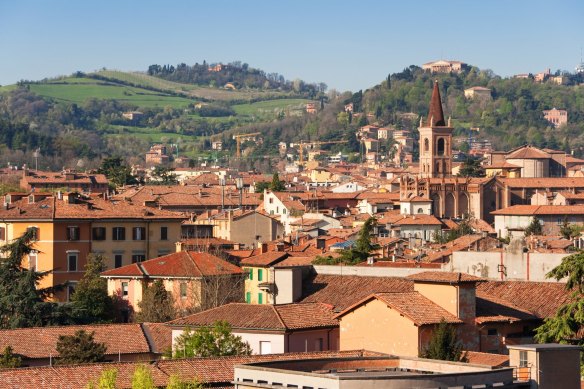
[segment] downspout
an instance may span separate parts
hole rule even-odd
[[[526,263],[527,267],[526,272],[526,280],[529,281],[530,281],[530,252],[527,252],[527,259]]]
[[[146,222],[147,226],[146,237],[146,260],[151,259],[149,250],[150,248],[150,238],[149,240],[150,232],[150,221],[147,220]]]

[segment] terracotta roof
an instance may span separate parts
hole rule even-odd
[[[512,322],[530,320],[537,320],[538,318],[530,312],[496,296],[490,296],[484,293],[478,292],[476,298],[476,323],[481,324],[492,322]]]
[[[97,185],[95,184],[108,185],[108,180],[104,174],[90,174],[79,172],[50,172],[29,170],[27,175],[23,177],[26,182],[33,185],[40,184],[61,184],[66,187],[72,183],[77,184],[88,184]]]
[[[9,345],[13,348],[13,352],[27,358],[47,358],[58,355],[56,348],[59,335],[72,335],[79,330],[84,330],[88,332],[95,332],[94,341],[101,343],[105,343],[107,347],[106,354],[111,355],[120,353],[124,354],[147,353],[151,351],[150,346],[140,324],[104,324],[102,325],[81,325],[46,327],[39,327],[5,330],[0,330],[0,349],[2,350]]]
[[[163,354],[168,350],[172,350],[172,329],[164,323],[142,323],[142,327],[150,345],[152,352]]]
[[[209,276],[239,274],[243,272],[241,268],[210,254],[190,251],[181,251],[145,261],[140,263],[136,263],[105,271],[101,275],[104,277],[124,277],[128,276],[137,277],[182,277],[195,278]]]
[[[417,214],[415,215],[406,215],[401,219],[393,223],[393,226],[412,225],[442,225],[442,222],[432,215]]]
[[[487,296],[504,300],[522,309],[530,312],[538,318],[544,318],[553,316],[559,307],[569,300],[571,293],[565,290],[565,283],[523,281],[489,281],[477,284],[477,295],[483,296]]]
[[[489,353],[472,351],[464,351],[468,363],[472,364],[476,364],[490,366],[494,368],[498,368],[505,367],[509,365],[509,356],[505,355]]]
[[[442,223],[446,229],[456,229],[458,226],[458,224],[452,220],[450,219],[440,219]]]
[[[505,185],[511,188],[541,188],[545,189],[554,188],[584,188],[584,177],[574,177],[552,178],[503,178],[497,177],[498,180]]]
[[[452,314],[447,311],[443,308],[422,295],[418,292],[412,292],[377,293],[369,296],[344,310],[334,317],[341,319],[348,313],[374,298],[383,302],[390,308],[395,310],[412,321],[416,326],[431,324],[437,324],[443,319],[450,323],[462,323],[462,321]]]
[[[496,163],[489,165],[483,165],[484,169],[517,169],[521,168],[520,166],[516,165],[510,163],[505,161],[505,162],[500,163]]]
[[[283,252],[273,251],[242,259],[239,265],[246,266],[252,266],[267,267],[272,265],[288,257],[288,252]]]
[[[166,324],[174,326],[209,326],[219,320],[226,320],[233,329],[262,330],[277,330],[284,331],[313,328],[334,327],[338,326],[338,321],[333,318],[332,308],[328,305],[320,303],[309,303],[278,305],[235,303],[231,303],[171,321]]]
[[[510,153],[505,156],[506,159],[548,159],[552,157],[546,152],[540,149],[530,146],[524,146]]]
[[[314,260],[316,256],[291,256],[274,265],[275,268],[281,268],[301,266],[310,266]]]
[[[445,122],[440,93],[438,85],[438,81],[435,81],[434,85],[431,99],[429,112],[427,120],[427,126],[432,122],[432,126],[446,126],[446,122]]]
[[[394,277],[366,277],[356,276],[322,275],[321,274],[310,277],[307,282],[303,282],[303,297],[302,302],[321,302],[333,305],[336,311],[341,311],[360,300],[365,298],[371,294],[383,292],[404,292],[413,291],[413,282],[404,278]]]
[[[516,205],[491,212],[492,215],[516,215],[521,216],[544,215],[584,215],[584,205]]]
[[[484,279],[465,273],[455,272],[429,271],[418,273],[405,277],[416,282],[422,282],[445,283],[451,284],[468,283],[475,283],[485,281]]]

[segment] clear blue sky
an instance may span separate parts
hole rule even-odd
[[[343,90],[365,89],[378,83],[390,73],[401,71],[404,67],[443,58],[460,60],[504,76],[529,72],[536,73],[547,68],[573,71],[580,59],[581,49],[584,45],[584,0],[541,1],[537,0],[442,1],[296,0],[229,1],[217,0],[198,1],[60,0],[0,0],[0,85],[12,84],[21,79],[35,80],[80,71],[91,71],[101,68],[145,71],[150,63],[164,64],[241,61],[269,72],[277,72],[289,79],[300,78],[310,82],[325,82],[332,88]]]

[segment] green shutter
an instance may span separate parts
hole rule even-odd
[[[258,293],[258,304],[263,304],[263,295],[260,291],[260,293]]]
[[[258,281],[263,281],[263,269],[258,269]]]
[[[253,280],[253,268],[249,268],[251,269],[248,269],[249,275],[249,280]]]
[[[246,303],[249,303],[247,304],[251,303],[251,292],[246,292]]]

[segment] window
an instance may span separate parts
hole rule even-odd
[[[114,267],[117,268],[121,267],[123,263],[123,255],[121,254],[114,254]]]
[[[520,350],[519,353],[519,367],[528,367],[528,360],[527,351],[524,351]]]
[[[76,272],[78,267],[77,265],[79,252],[68,252],[67,255],[67,263],[68,271],[71,272]]]
[[[132,257],[132,263],[136,263],[144,261],[146,259],[145,254],[133,254]]]
[[[145,240],[145,237],[146,231],[145,227],[134,227],[132,231],[133,233],[133,240]]]
[[[273,204],[273,198],[269,198],[269,204]]]
[[[28,255],[29,259],[29,270],[36,270],[37,264],[37,256],[38,252],[36,250],[32,250]]]
[[[263,295],[260,291],[258,294],[258,304],[263,304]]]
[[[122,298],[124,299],[128,299],[128,297],[129,291],[128,293],[129,286],[128,282],[122,282],[121,284]]]
[[[80,230],[78,226],[68,226],[67,229],[67,240],[72,241],[76,241],[80,239]]]
[[[187,283],[185,282],[181,282],[180,285],[180,295],[181,299],[186,299],[187,297]]]
[[[40,232],[38,227],[29,227],[26,232],[31,234],[31,240],[35,241],[39,240],[39,234]]]
[[[487,335],[492,336],[496,336],[497,334],[497,329],[491,328],[487,330]]]
[[[6,238],[5,229],[4,227],[0,227],[0,240],[5,240]]]
[[[112,232],[113,232],[112,239],[114,240],[118,240],[120,241],[125,240],[125,227],[113,227]]]
[[[249,280],[253,280],[253,269],[251,268],[247,269],[246,269],[248,273],[248,278]]]
[[[251,302],[251,292],[246,292],[246,303],[250,304]]]
[[[106,228],[104,227],[93,227],[92,230],[92,239],[97,241],[101,241],[106,239]]]
[[[258,281],[263,281],[263,269],[258,269]]]
[[[424,152],[429,152],[429,140],[430,139],[426,138],[424,140]]]
[[[286,208],[283,208],[283,214],[286,214],[287,211]]]
[[[260,341],[260,355],[270,354],[272,353],[271,342],[269,341]]]
[[[160,239],[163,240],[168,240],[168,227],[161,227],[160,230]]]
[[[444,138],[439,138],[437,142],[437,154],[441,156],[445,154],[445,142]]]

